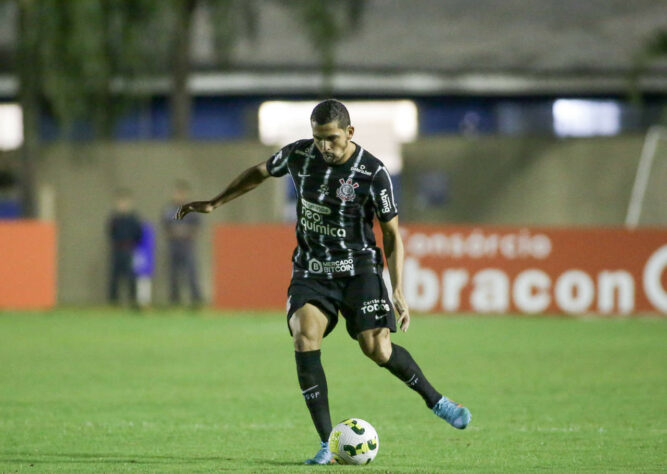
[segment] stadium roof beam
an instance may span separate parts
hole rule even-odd
[[[355,73],[342,71],[333,75],[331,82],[334,94],[402,95],[413,96],[446,95],[530,95],[553,94],[627,94],[629,86],[629,76],[623,72],[609,73],[576,73],[566,74],[495,72],[440,73],[436,72],[361,72]],[[304,71],[290,72],[276,72],[239,71],[230,73],[200,72],[190,75],[187,88],[196,95],[318,94],[327,82],[321,73]],[[138,93],[167,94],[171,81],[165,76],[127,81],[116,80],[112,86],[118,91],[128,88]],[[641,92],[664,94],[667,89],[667,74],[646,74],[639,80],[638,88]],[[14,76],[0,74],[0,97],[15,97],[18,92],[18,83]]]

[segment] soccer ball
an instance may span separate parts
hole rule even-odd
[[[358,418],[350,418],[341,422],[334,427],[329,438],[329,447],[335,460],[340,464],[349,464],[356,465],[369,463],[376,457],[379,447],[379,439],[376,431],[372,425],[366,421]]]

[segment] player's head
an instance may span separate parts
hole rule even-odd
[[[324,160],[330,164],[336,164],[344,160],[352,137],[354,133],[354,128],[350,124],[350,119],[349,114],[345,106],[337,100],[329,99],[318,104],[313,110],[311,114],[311,126],[316,146],[322,155]]]
[[[126,188],[121,188],[115,191],[115,207],[118,212],[123,213],[130,212],[133,208],[133,198],[132,194],[130,190]]]

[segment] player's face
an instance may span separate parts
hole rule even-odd
[[[344,129],[339,128],[338,121],[333,121],[326,124],[318,124],[315,122],[311,122],[314,141],[317,148],[320,152],[325,162],[329,164],[338,164],[343,162],[349,157],[350,145],[350,141],[354,132],[353,126],[348,126]]]

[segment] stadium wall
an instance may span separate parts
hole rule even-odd
[[[154,302],[161,303],[167,302],[167,276],[166,247],[160,221],[164,207],[171,198],[174,180],[184,178],[193,186],[193,199],[209,198],[219,193],[226,184],[242,170],[267,158],[272,150],[255,142],[229,142],[221,143],[135,142],[82,145],[57,144],[44,149],[38,168],[38,192],[41,216],[56,221],[59,235],[57,253],[58,301],[62,304],[100,304],[106,301],[108,278],[108,246],[105,224],[114,202],[114,192],[123,186],[133,192],[137,210],[141,217],[155,226],[157,233],[157,257],[154,284]],[[211,296],[211,225],[222,222],[269,222],[281,215],[284,196],[283,184],[276,180],[267,183],[253,193],[218,210],[203,220],[198,249],[202,285],[206,296]]]
[[[643,141],[643,135],[604,138],[556,139],[549,137],[436,137],[422,140],[404,146],[405,165],[402,178],[401,214],[404,222],[440,223],[445,222],[515,225],[623,225]],[[425,185],[433,181],[433,176],[440,176],[441,194],[434,197],[425,194]],[[667,211],[660,220],[653,223],[667,225]]]
[[[642,143],[642,136],[625,136],[609,138],[556,140],[549,138],[459,137],[429,137],[405,146],[400,208],[402,223],[465,223],[507,225],[526,225],[605,226],[623,223]],[[159,222],[163,207],[170,196],[173,180],[184,177],[194,186],[193,198],[207,198],[216,194],[240,171],[267,158],[272,150],[254,141],[240,142],[140,142],[83,144],[55,144],[45,147],[38,168],[39,205],[41,217],[56,222],[59,236],[57,257],[58,301],[65,304],[99,304],[105,302],[108,267],[105,222],[112,206],[114,189],[128,186],[136,196],[138,210],[142,217],[157,227],[158,239],[154,301],[159,304],[167,301],[166,265],[164,239]],[[198,250],[205,296],[212,300],[213,270],[211,262],[213,247],[211,226],[218,223],[269,223],[282,221],[288,178],[269,181],[256,190],[205,218]],[[444,175],[444,200],[435,206],[423,199],[423,176]]]

